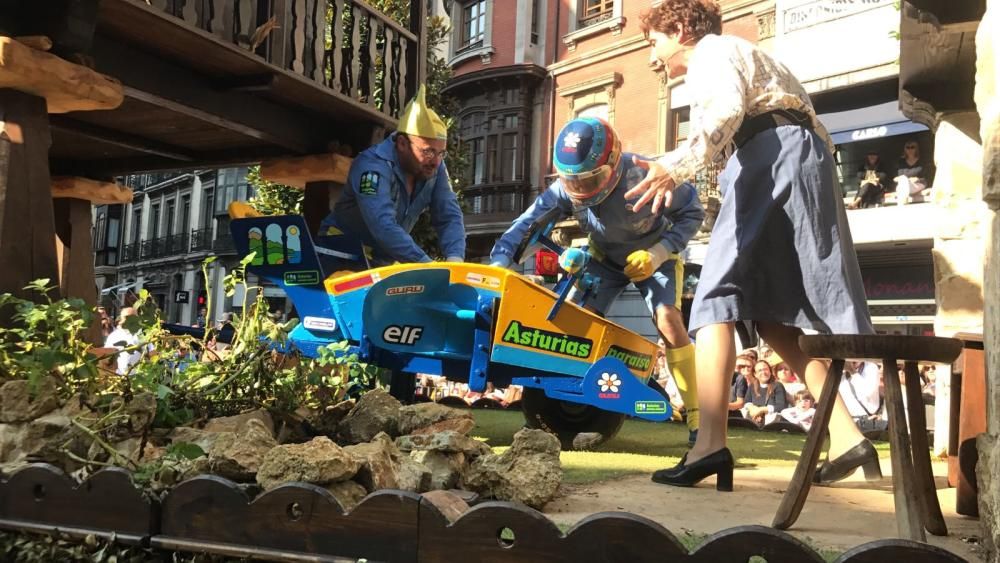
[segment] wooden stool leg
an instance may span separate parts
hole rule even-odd
[[[883,372],[885,385],[886,405],[889,417],[889,428],[892,468],[893,491],[898,533],[904,538],[920,541],[926,540],[917,493],[910,443],[903,406],[902,392],[897,370],[896,358],[885,358],[883,362]]]
[[[908,407],[907,411],[912,451],[912,461],[916,479],[915,484],[922,512],[921,514],[924,527],[932,534],[940,536],[947,536],[947,529],[936,494],[936,488],[930,459],[926,428],[926,421],[917,362],[907,361],[905,365],[907,383],[905,389]]]
[[[782,530],[790,528],[798,518],[810,489],[828,426],[836,401],[845,360],[835,358],[832,362],[818,400],[813,422],[801,455],[788,487],[783,497],[771,526]]]

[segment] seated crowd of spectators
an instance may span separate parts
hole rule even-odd
[[[737,356],[734,373],[732,377],[729,407],[730,417],[746,420],[763,429],[787,430],[790,423],[806,431],[810,429],[815,413],[815,399],[806,388],[804,380],[770,350],[765,347],[760,350],[748,349]],[[839,391],[849,410],[863,433],[876,435],[887,429],[887,416],[884,397],[884,381],[882,364],[866,361],[846,363]],[[658,358],[658,381],[667,393],[677,417],[683,416],[684,405],[662,355]],[[935,368],[932,364],[920,367],[920,381],[913,383],[920,386],[924,405],[934,405]],[[903,385],[908,385],[901,363],[896,368]]]

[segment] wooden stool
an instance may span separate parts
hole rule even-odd
[[[917,336],[832,335],[799,336],[799,345],[805,353],[814,358],[829,358],[833,360],[816,406],[815,418],[799,461],[773,522],[774,528],[787,529],[797,520],[806,499],[816,470],[822,445],[835,403],[846,359],[878,358],[882,360],[885,386],[885,401],[888,411],[894,499],[898,532],[901,537],[922,541],[926,539],[924,528],[936,535],[947,535],[947,529],[937,499],[928,449],[925,420],[917,361],[951,364],[961,352],[962,342],[955,339]],[[898,359],[905,361],[907,403],[912,407],[904,412],[901,384],[896,367]],[[908,415],[910,431],[906,428]]]

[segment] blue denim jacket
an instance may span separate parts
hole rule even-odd
[[[346,234],[360,237],[364,244],[373,248],[375,263],[402,262],[428,262],[432,259],[415,243],[410,234],[420,215],[429,208],[432,224],[438,234],[442,251],[445,257],[465,258],[465,230],[462,211],[450,186],[447,169],[443,161],[432,178],[417,181],[412,196],[408,197],[404,172],[397,158],[394,135],[364,151],[355,158],[349,171],[347,184],[334,209],[321,225],[320,235],[325,235],[332,226]]]
[[[681,184],[674,190],[671,205],[655,215],[650,212],[651,205],[647,205],[638,212],[632,212],[632,205],[638,198],[626,200],[624,194],[645,177],[645,171],[632,163],[632,154],[624,153],[623,157],[625,170],[615,189],[600,204],[585,208],[576,208],[558,180],[554,181],[497,241],[491,252],[491,261],[508,265],[512,260],[513,252],[529,227],[539,217],[554,207],[562,209],[566,216],[574,216],[583,231],[589,234],[592,246],[597,247],[609,265],[623,265],[628,255],[637,250],[644,250],[661,243],[670,253],[680,253],[702,225],[705,214],[694,186],[688,183]]]

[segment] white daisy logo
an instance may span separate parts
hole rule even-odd
[[[564,145],[569,148],[577,148],[578,145],[581,139],[580,135],[574,132],[570,132],[565,136],[564,141]]]
[[[618,393],[621,382],[616,374],[610,374],[605,372],[601,376],[598,382],[602,392],[607,392]]]

